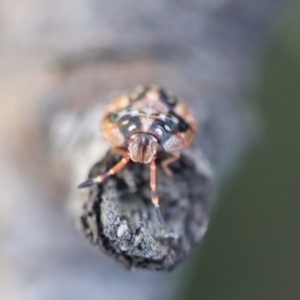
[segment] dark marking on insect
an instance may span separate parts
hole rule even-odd
[[[119,119],[117,123],[118,126],[121,132],[125,138],[129,138],[129,137],[132,133],[136,131],[141,130],[141,122],[139,117],[137,116],[130,116],[130,114],[127,114]]]
[[[147,91],[148,90],[141,86],[139,86],[135,88],[132,93],[131,92],[128,96],[130,102],[134,102],[138,100],[142,99]]]
[[[154,133],[157,137],[160,142],[163,143],[170,138],[172,134],[175,134],[177,130],[177,126],[169,119],[168,118],[164,121],[158,118],[154,120],[150,128],[150,131]]]
[[[190,129],[190,125],[180,116],[175,112],[171,110],[170,110],[168,114],[168,116],[172,118],[173,117],[175,117],[178,121],[177,125],[178,127],[178,131],[180,132],[184,132]]]
[[[176,106],[176,102],[177,102],[175,98],[176,97],[170,96],[168,95],[165,90],[161,89],[159,91],[160,96],[160,100],[171,108],[174,108]]]
[[[123,158],[115,165],[106,172],[84,182],[77,187],[81,188],[88,187],[94,184],[100,184],[126,166],[129,161],[133,161],[139,163],[150,164],[150,183],[152,204],[154,204],[159,221],[163,224],[163,216],[160,210],[159,204],[159,200],[156,187],[156,158],[165,152],[169,154],[169,158],[165,159],[161,164],[167,175],[171,175],[168,165],[177,160],[180,156],[180,150],[190,145],[194,138],[196,130],[196,120],[191,110],[184,104],[161,87],[154,86],[142,87],[140,86],[131,92],[116,99],[108,107],[101,124],[102,131],[105,138],[111,142],[113,151],[123,155]]]

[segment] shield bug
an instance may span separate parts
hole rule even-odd
[[[194,138],[196,129],[196,120],[191,110],[182,102],[166,90],[160,87],[152,85],[145,87],[140,86],[136,88],[131,92],[116,99],[107,107],[101,125],[102,132],[105,138],[111,142],[111,150],[123,156],[120,161],[106,172],[84,182],[79,185],[78,188],[83,188],[91,186],[95,184],[100,184],[123,168],[130,161],[139,163],[150,164],[150,178],[151,198],[156,210],[159,221],[163,224],[163,216],[159,207],[159,200],[156,188],[156,158],[165,152],[170,155],[160,164],[168,176],[172,176],[171,170],[167,166],[181,157],[179,150],[189,146],[192,142]]]

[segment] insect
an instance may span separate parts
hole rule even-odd
[[[191,110],[184,104],[169,92],[158,86],[152,85],[147,87],[137,86],[133,91],[114,100],[107,108],[101,123],[101,127],[104,137],[111,142],[111,150],[124,156],[119,162],[106,172],[84,182],[79,185],[78,188],[83,188],[102,183],[109,177],[121,170],[130,161],[139,163],[150,164],[150,177],[151,199],[155,207],[159,222],[163,224],[164,220],[159,205],[159,200],[156,188],[156,158],[160,155],[165,152],[169,154],[167,158],[160,164],[169,177],[173,177],[168,165],[180,158],[180,150],[190,145],[194,139],[196,128],[196,120]]]

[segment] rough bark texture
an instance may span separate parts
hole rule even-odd
[[[166,177],[162,170],[158,170],[158,192],[160,196],[162,210],[165,220],[164,226],[159,223],[150,199],[149,180],[149,169],[144,165],[132,163],[124,170],[108,180],[105,184],[96,186],[92,190],[89,198],[84,205],[84,211],[81,217],[81,223],[83,231],[93,244],[99,245],[99,248],[130,267],[164,270],[171,270],[188,255],[193,245],[200,240],[206,230],[208,221],[207,210],[212,191],[211,186],[211,179],[196,169],[192,160],[184,155],[171,169],[174,175],[172,180]],[[90,175],[95,176],[118,161],[113,153],[108,153],[102,161],[93,167]]]

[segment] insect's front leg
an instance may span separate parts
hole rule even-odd
[[[116,164],[106,172],[97,176],[97,177],[88,180],[82,183],[77,187],[79,188],[83,188],[91,186],[97,183],[101,183],[103,182],[109,177],[115,174],[125,167],[125,166],[131,159],[129,155],[128,154],[127,150],[121,147],[112,147],[111,150],[116,153],[124,157]]]
[[[112,146],[110,150],[115,153],[120,155],[124,157],[128,156],[128,150],[122,147],[116,146]]]
[[[180,158],[180,152],[178,151],[174,151],[176,152],[170,152],[171,157],[168,158],[161,162],[161,166],[163,169],[165,173],[169,178],[173,178],[173,174],[169,167],[170,164],[176,161]]]
[[[150,164],[150,180],[151,194],[151,198],[152,202],[154,205],[159,222],[163,225],[164,223],[164,218],[160,209],[159,203],[159,199],[157,194],[156,183],[156,165],[155,160],[152,160]]]

